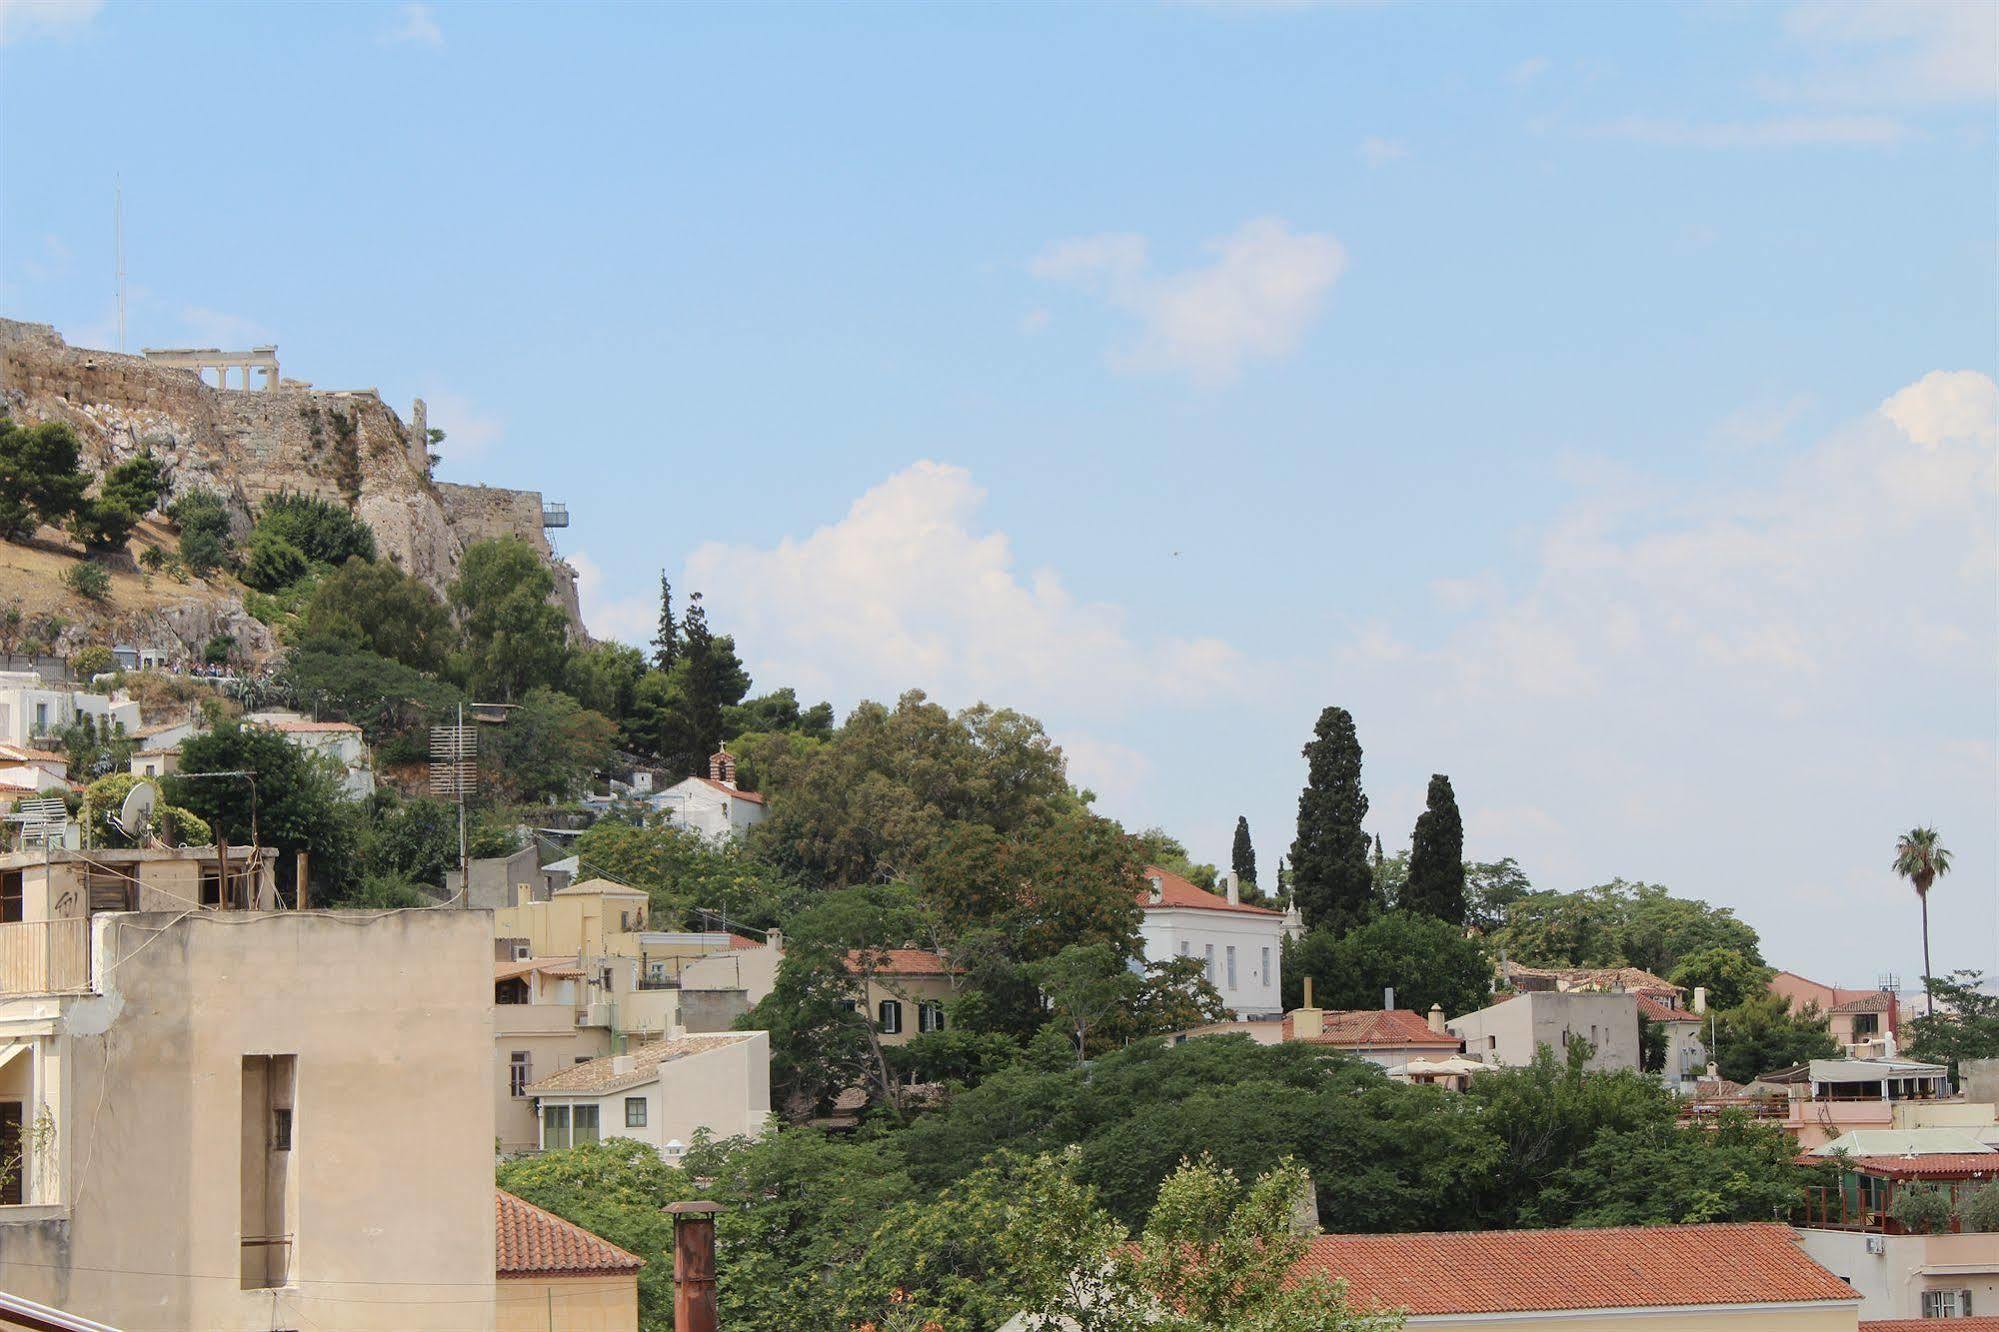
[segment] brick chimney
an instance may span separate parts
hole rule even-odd
[[[716,1294],[714,1216],[722,1208],[712,1201],[684,1201],[671,1204],[665,1210],[675,1221],[674,1252],[675,1297],[674,1298],[674,1332],[719,1332]]]
[[[733,789],[736,785],[736,764],[734,756],[729,754],[724,743],[716,754],[709,756],[709,778]]]

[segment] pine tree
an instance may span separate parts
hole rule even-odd
[[[653,664],[655,669],[663,672],[671,670],[680,653],[679,631],[673,616],[671,586],[663,569],[660,578],[660,607],[657,636],[653,642],[654,653]]]
[[[689,772],[705,771],[706,758],[718,748],[723,738],[724,709],[742,702],[750,683],[728,635],[714,636],[708,626],[700,592],[692,593],[682,621],[681,654],[672,678],[684,712],[687,731],[682,759]]]
[[[1239,816],[1234,836],[1231,858],[1231,868],[1241,882],[1251,885],[1257,884],[1256,859],[1246,816]]]
[[[1341,934],[1365,920],[1372,902],[1373,877],[1368,861],[1370,839],[1362,826],[1369,805],[1361,786],[1362,752],[1350,712],[1331,706],[1321,712],[1313,740],[1302,749],[1309,765],[1307,783],[1299,798],[1297,831],[1289,859],[1293,896],[1308,928],[1328,927]]]
[[[1415,823],[1407,878],[1398,900],[1402,906],[1456,924],[1463,924],[1466,912],[1462,820],[1448,776],[1437,774],[1430,779],[1426,808]]]

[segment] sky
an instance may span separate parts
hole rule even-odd
[[[1922,974],[1916,902],[1888,869],[1899,832],[1934,823],[1957,859],[1931,896],[1935,969],[1999,969],[1999,234],[1999,7],[1971,2],[1563,5],[1156,3],[1008,6],[178,6],[0,0],[0,314],[54,324],[73,344],[115,347],[114,191],[123,187],[128,346],[278,344],[287,375],[426,402],[448,436],[439,478],[539,489],[572,512],[559,545],[578,570],[594,635],[646,640],[662,569],[734,636],[758,683],[847,706],[919,687],[953,708],[984,700],[1042,718],[1105,814],[1174,832],[1199,859],[1224,862],[1240,814],[1266,867],[1288,850],[1310,731],[1323,706],[1351,709],[1364,747],[1371,830],[1404,847],[1432,772],[1452,777],[1474,859],[1514,858],[1545,889],[1640,879],[1733,908],[1761,932],[1770,962],[1848,986]]]

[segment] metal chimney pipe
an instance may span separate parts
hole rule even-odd
[[[674,1270],[676,1283],[673,1326],[676,1332],[719,1332],[715,1283],[716,1279],[714,1217],[722,1208],[712,1201],[683,1201],[669,1205],[665,1210],[675,1219]]]

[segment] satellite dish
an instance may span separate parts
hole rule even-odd
[[[118,820],[119,827],[136,842],[140,839],[148,827],[158,799],[158,789],[151,783],[143,781],[134,785],[121,804]]]

